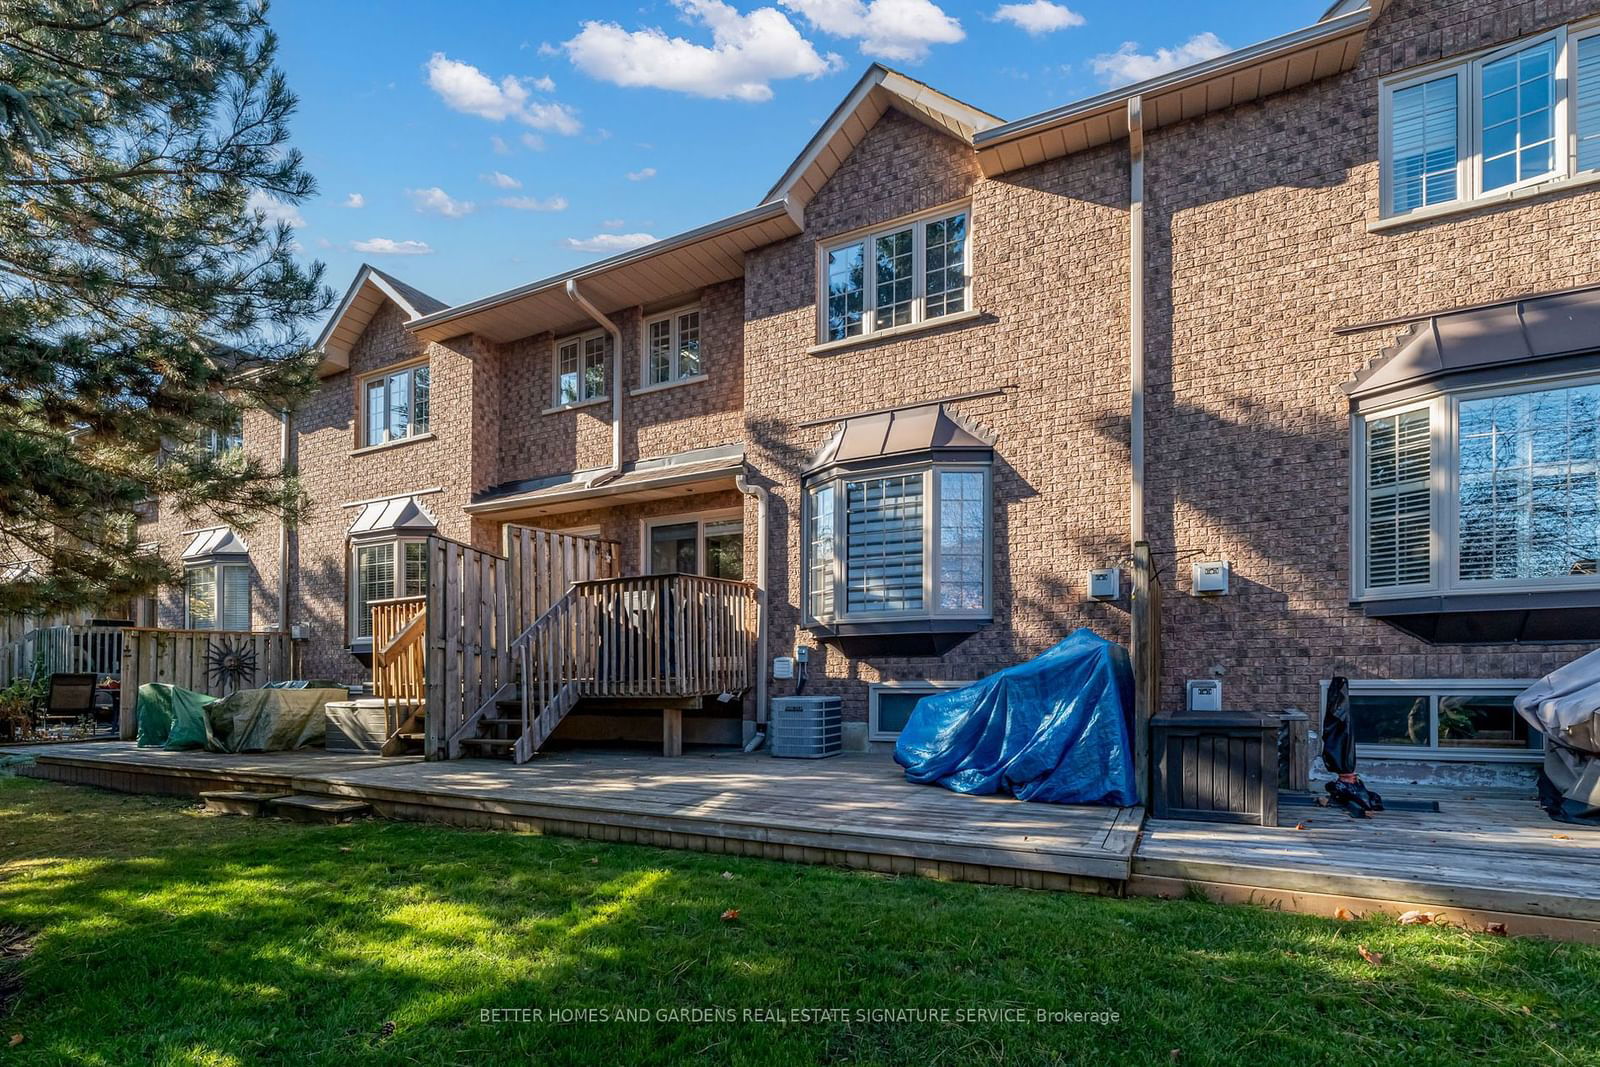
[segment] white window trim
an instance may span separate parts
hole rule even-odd
[[[876,336],[888,336],[972,315],[972,255],[974,220],[971,200],[962,200],[836,236],[818,244],[816,258],[817,296],[817,322],[816,341],[818,346],[839,346],[866,341]],[[925,273],[925,223],[960,213],[966,214],[966,236],[963,248],[963,310],[931,318],[926,317]],[[909,228],[913,234],[913,293],[910,322],[875,330],[875,257],[871,254],[873,241],[879,237]],[[863,329],[861,333],[832,339],[828,333],[828,257],[831,252],[858,243],[863,244]]]
[[[936,462],[837,472],[806,482],[802,493],[801,538],[801,608],[805,626],[820,626],[931,619],[946,620],[990,620],[993,616],[994,503],[992,466],[984,463]],[[872,480],[920,473],[923,478],[923,608],[909,611],[849,612],[847,592],[848,540],[848,496],[845,483],[856,480]],[[940,539],[937,527],[940,505],[938,473],[942,471],[970,471],[983,475],[985,506],[984,543],[984,604],[979,610],[961,611],[938,608]],[[834,484],[834,555],[832,573],[834,614],[828,619],[814,618],[810,611],[810,545],[808,539],[812,491],[822,484]]]
[[[613,356],[609,336],[604,329],[596,329],[552,339],[550,354],[551,380],[551,406],[542,413],[550,413],[574,409],[608,400],[613,386],[610,363]],[[582,396],[584,377],[584,350],[587,342],[598,337],[604,339],[602,365],[604,380],[604,389],[600,394],[589,397]],[[560,362],[561,349],[570,344],[577,344],[578,351],[579,398],[574,401],[563,401],[561,397],[560,384],[561,373]]]
[[[643,320],[640,325],[639,364],[638,388],[632,392],[653,391],[704,379],[706,375],[704,335],[705,329],[705,316],[701,303],[698,301],[652,315]],[[679,364],[681,351],[680,317],[692,313],[700,314],[700,370],[692,375],[681,375]],[[670,323],[670,369],[668,378],[659,382],[651,382],[650,375],[649,335],[651,326],[664,321]]]
[[[430,399],[429,422],[419,429],[415,416],[416,400],[416,370],[430,368],[430,362],[424,359],[390,367],[361,376],[356,381],[357,447],[352,451],[359,452],[402,443],[415,439],[431,436],[431,389],[432,385],[430,372]],[[408,421],[406,435],[399,437],[389,437],[387,410],[390,380],[398,375],[410,373],[409,383],[411,416]],[[385,424],[381,440],[373,441],[367,438],[369,425],[367,405],[368,389],[371,383],[380,379],[384,381],[385,407]]]
[[[663,526],[686,525],[692,522],[697,524],[697,557],[702,573],[706,562],[705,539],[705,529],[708,524],[735,521],[743,522],[745,516],[742,508],[731,508],[648,517],[639,521],[640,573],[651,574],[651,534],[654,528]]]
[[[369,651],[372,645],[372,638],[357,636],[359,570],[356,564],[356,557],[358,549],[393,543],[395,547],[394,557],[396,597],[386,598],[393,599],[403,596],[404,576],[404,545],[411,543],[427,544],[428,536],[408,535],[386,535],[379,533],[350,539],[347,543],[346,556],[346,597],[347,639],[352,650]]]
[[[1400,599],[1455,594],[1507,592],[1537,592],[1600,587],[1600,575],[1566,575],[1537,579],[1486,579],[1462,581],[1459,577],[1459,504],[1458,439],[1459,409],[1462,401],[1600,384],[1600,374],[1580,373],[1458,390],[1361,411],[1352,416],[1351,589],[1353,601]],[[1367,508],[1366,489],[1366,420],[1380,418],[1428,406],[1432,447],[1430,539],[1432,559],[1429,585],[1366,587]]]
[[[1421,695],[1430,697],[1430,741],[1437,741],[1437,697],[1453,695],[1517,695],[1536,683],[1531,679],[1352,679],[1348,681],[1350,695]],[[1357,758],[1477,763],[1538,763],[1543,761],[1543,748],[1475,750],[1429,746],[1357,744]],[[1325,708],[1329,681],[1323,680],[1320,687],[1321,698],[1319,706]]]
[[[244,631],[223,630],[220,625],[224,616],[225,588],[222,570],[229,568],[240,568],[249,573],[252,567],[248,562],[240,560],[213,559],[195,561],[185,565],[184,613],[185,629],[195,629],[188,586],[188,581],[195,571],[211,569],[214,573],[215,617],[214,626],[207,628],[210,632],[248,632],[253,622],[253,595],[248,587],[246,594],[246,612],[250,623]],[[254,584],[251,573],[250,587]]]
[[[974,683],[967,681],[948,681],[916,680],[912,681],[889,681],[870,684],[868,688],[869,716],[869,741],[894,742],[900,735],[900,731],[888,731],[879,727],[879,698],[884,693],[921,693],[927,695],[964,688]]]
[[[205,446],[211,457],[223,457],[235,452],[242,451],[244,444],[244,433],[242,414],[237,423],[237,433],[227,433],[214,429],[205,430]]]
[[[1564,184],[1583,182],[1600,175],[1600,169],[1578,170],[1575,106],[1575,51],[1577,42],[1600,33],[1600,20],[1592,19],[1517,39],[1519,40],[1398,74],[1380,81],[1379,152],[1380,224],[1435,217],[1519,197]],[[1551,172],[1488,191],[1482,189],[1482,130],[1480,121],[1482,70],[1487,63],[1548,41],[1556,41],[1554,130],[1555,166]],[[1457,77],[1457,199],[1419,207],[1407,212],[1395,212],[1392,200],[1392,98],[1395,92],[1453,74]]]

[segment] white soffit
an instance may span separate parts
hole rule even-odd
[[[977,134],[974,141],[985,176],[993,177],[1124,138],[1128,135],[1128,101],[1141,96],[1145,129],[1170,125],[1298,87],[1355,68],[1370,25],[1382,10],[1383,0],[1376,1],[1340,15],[1344,5],[1337,5],[1322,22],[1178,71],[1127,86]]]
[[[978,133],[1001,126],[1002,120],[944,94],[920,82],[874,63],[768,194],[766,200],[786,199],[803,209],[864,138],[869,130],[891,107],[969,145]]]
[[[385,301],[394,302],[410,320],[435,312],[447,305],[364,263],[313,347],[324,356],[318,368],[319,376],[326,377],[348,369],[351,350]]]
[[[413,495],[366,503],[348,532],[352,536],[388,533],[428,533],[437,529],[437,521]]]

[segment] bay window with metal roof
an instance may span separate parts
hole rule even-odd
[[[807,624],[827,634],[843,638],[943,637],[935,645],[955,642],[991,621],[993,609],[992,444],[937,405],[848,419],[815,458],[803,478],[803,603]]]
[[[437,521],[413,495],[364,503],[349,532],[349,550],[347,576],[347,633],[352,650],[368,652],[372,642],[372,605],[386,600],[425,596],[427,591],[427,538],[437,530]]]

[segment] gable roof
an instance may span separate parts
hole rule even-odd
[[[323,378],[348,369],[350,351],[385,300],[395,303],[411,320],[445,309],[447,304],[368,264],[363,264],[313,347],[324,356],[317,372]]]
[[[1294,88],[1354,68],[1369,28],[1388,0],[1336,3],[1317,23],[1213,59],[1056,108],[978,133],[973,139],[984,175],[992,177],[1128,137],[1128,102],[1140,97],[1145,130],[1166,126]]]
[[[1002,120],[875,62],[813,137],[763,200],[788,200],[801,210],[834,173],[882,115],[892,107],[940,132],[971,144],[978,133],[1001,126]]]

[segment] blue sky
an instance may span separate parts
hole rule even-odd
[[[341,290],[365,260],[453,304],[489,294],[754,206],[872,60],[879,60],[1004,119],[1014,119],[1314,22],[1327,0],[1280,0],[1274,4],[1104,0],[598,0],[579,3],[466,0],[275,0],[271,18],[281,40],[280,61],[302,103],[292,132],[321,188],[317,198],[282,213],[296,224],[305,253],[327,262],[329,283]]]

